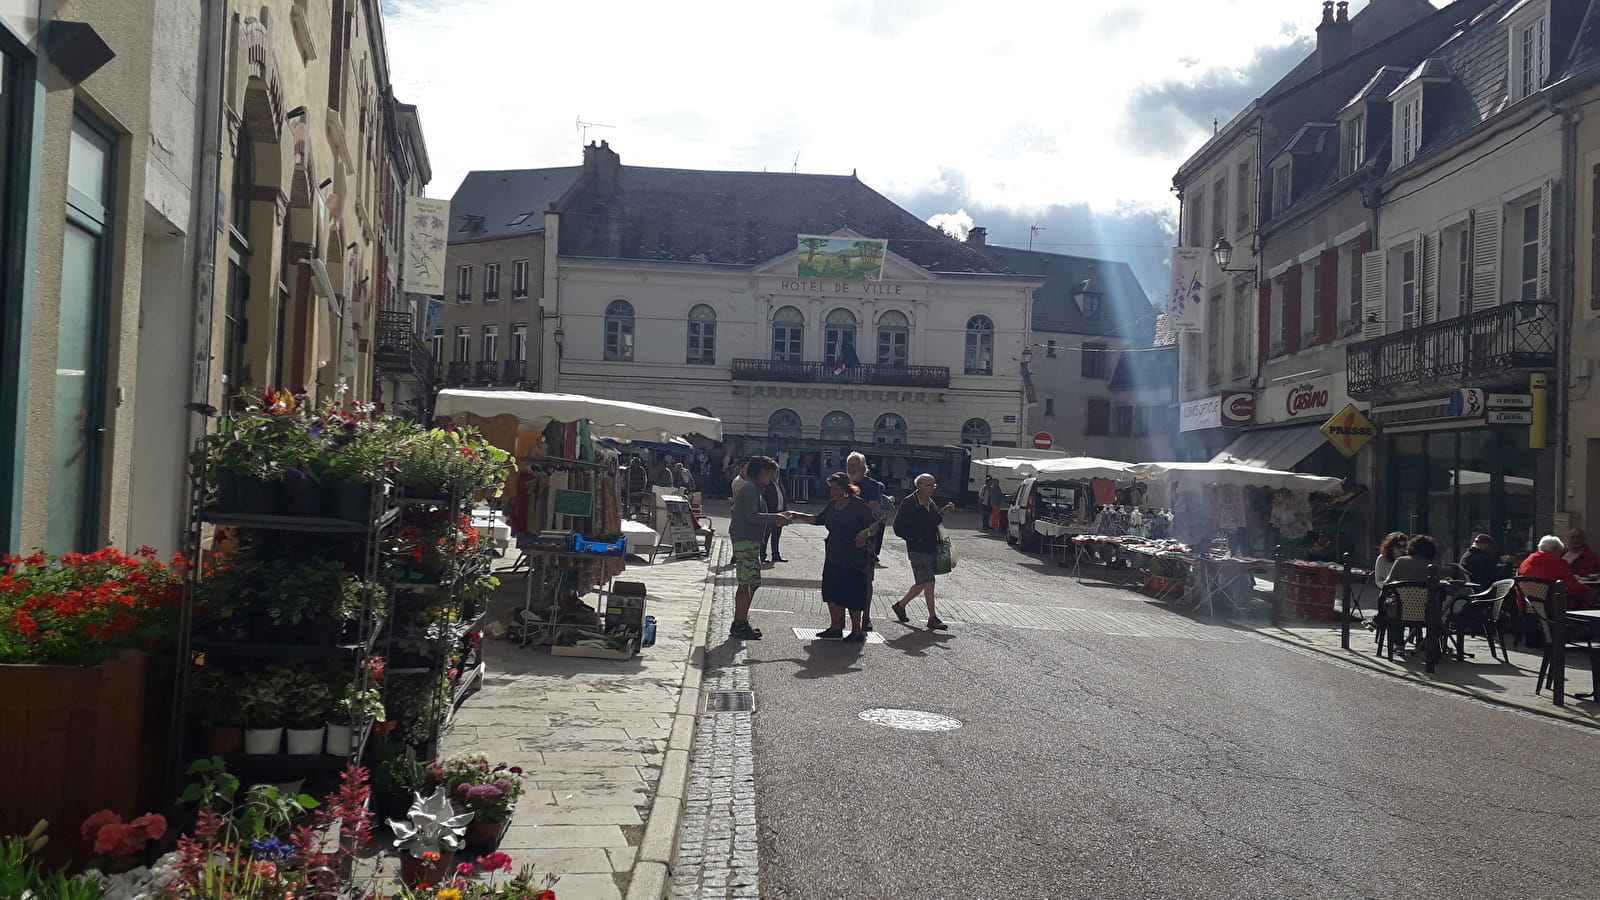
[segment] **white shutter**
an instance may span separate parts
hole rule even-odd
[[[1501,252],[1501,232],[1502,210],[1499,204],[1476,209],[1472,216],[1472,311],[1485,310],[1498,305],[1500,292],[1499,264]]]
[[[1364,338],[1380,337],[1384,333],[1385,303],[1386,259],[1384,251],[1378,250],[1362,254],[1362,330]]]
[[[1422,320],[1424,324],[1437,322],[1439,318],[1439,275],[1440,237],[1437,232],[1417,240],[1420,247],[1420,283]]]
[[[1551,300],[1551,254],[1553,187],[1553,181],[1547,178],[1541,183],[1540,194],[1537,275],[1537,300]]]

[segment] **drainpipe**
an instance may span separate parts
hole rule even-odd
[[[1551,285],[1564,285],[1569,293],[1568,302],[1559,304],[1556,389],[1554,399],[1558,425],[1557,444],[1558,456],[1555,467],[1555,492],[1553,512],[1568,511],[1568,466],[1571,459],[1569,412],[1567,406],[1570,383],[1572,331],[1576,322],[1574,281],[1575,267],[1575,228],[1569,224],[1559,245],[1561,253],[1551,255],[1560,262],[1551,275]],[[1562,144],[1562,165],[1559,201],[1551,212],[1552,222],[1575,223],[1578,172],[1577,133],[1578,114],[1547,99],[1546,106],[1549,112],[1561,118]],[[1558,209],[1563,214],[1561,218],[1554,216]]]
[[[213,316],[218,230],[217,202],[219,191],[222,144],[224,59],[226,47],[227,3],[222,0],[210,0],[202,6],[204,19],[203,74],[201,104],[199,171],[193,196],[197,198],[194,237],[196,244],[192,281],[190,402],[202,407],[210,405]],[[202,437],[207,429],[207,418],[197,414],[189,420],[188,437],[191,445]]]

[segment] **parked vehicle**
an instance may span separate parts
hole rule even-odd
[[[1041,537],[1035,527],[1038,519],[1043,518],[1058,522],[1074,523],[1068,527],[1087,533],[1091,531],[1095,508],[1089,486],[1085,481],[1067,481],[1034,476],[1023,479],[1007,513],[1007,542],[1032,553],[1040,548]]]
[[[981,466],[976,461],[993,458],[1040,460],[1068,458],[1065,451],[979,445],[968,447],[970,454],[966,484],[965,498],[968,503],[976,503],[977,493],[982,486],[985,478],[992,475],[998,479],[1007,497],[1014,497],[1024,477],[1012,469]]]

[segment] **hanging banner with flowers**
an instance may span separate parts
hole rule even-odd
[[[406,203],[406,246],[403,263],[404,291],[429,295],[439,295],[444,293],[444,276],[450,201],[423,197],[410,197]]]
[[[1171,259],[1171,284],[1168,303],[1169,324],[1173,331],[1181,333],[1200,333],[1203,329],[1203,319],[1201,307],[1204,296],[1204,271],[1206,250],[1199,247],[1173,247]]]

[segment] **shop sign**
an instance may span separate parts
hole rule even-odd
[[[1346,457],[1354,457],[1377,433],[1375,426],[1352,404],[1347,404],[1320,428],[1329,442]]]
[[[1345,388],[1344,377],[1340,375],[1284,384],[1263,389],[1256,413],[1256,421],[1261,424],[1294,421],[1321,421],[1349,401]]]
[[[1449,402],[1449,415],[1456,417],[1465,417],[1474,418],[1482,415],[1486,407],[1485,399],[1483,390],[1474,388],[1461,388],[1451,391]]]
[[[1485,405],[1490,409],[1533,409],[1533,398],[1531,394],[1511,393],[1487,393],[1485,397]]]
[[[1180,432],[1184,432],[1209,428],[1250,424],[1254,421],[1255,399],[1253,394],[1244,392],[1232,392],[1212,397],[1183,403],[1180,407]]]
[[[1534,413],[1530,410],[1514,410],[1492,409],[1487,412],[1486,420],[1488,424],[1508,424],[1525,425],[1532,424]]]

